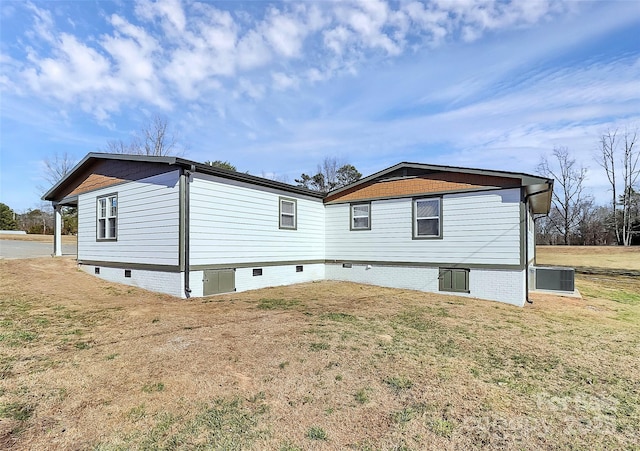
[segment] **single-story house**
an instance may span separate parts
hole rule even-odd
[[[523,305],[528,297],[529,270],[535,259],[534,215],[549,212],[553,180],[529,174],[403,162],[324,195],[304,188],[238,172],[229,171],[177,157],[90,153],[42,197],[55,205],[56,228],[53,252],[60,256],[61,206],[78,207],[78,267],[99,277],[181,297],[194,297],[326,279],[347,281],[432,292],[447,293]]]

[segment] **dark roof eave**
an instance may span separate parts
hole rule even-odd
[[[324,198],[327,194],[297,186],[240,172],[232,171],[186,160],[180,159],[175,162],[188,170],[193,166],[197,172],[221,177],[260,186],[287,191],[320,199]]]
[[[543,183],[549,179],[529,174],[506,171],[485,170],[485,169],[438,165],[427,164],[406,162],[402,162],[345,186],[329,192],[327,196],[332,196],[357,186],[376,179],[387,174],[402,168],[409,168],[440,171],[445,172],[460,172],[470,174],[485,175],[489,176],[517,178],[521,179],[522,186],[526,186]]]
[[[56,201],[56,194],[79,172],[96,160],[113,160],[147,162],[166,164],[170,166],[177,166],[186,169],[194,169],[198,172],[235,180],[266,187],[277,189],[321,199],[325,197],[326,194],[272,180],[237,172],[214,167],[182,158],[173,156],[155,156],[101,153],[89,153],[79,162],[72,169],[69,173],[58,182],[42,196],[42,200],[52,201]]]
[[[100,159],[108,160],[139,161],[152,161],[158,163],[164,163],[170,165],[175,163],[176,157],[169,157],[138,155],[118,154],[100,153],[90,152],[79,162],[60,180],[42,196],[41,200],[56,201],[56,193],[70,181],[76,174],[89,165],[95,160]]]

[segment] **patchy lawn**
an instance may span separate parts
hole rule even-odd
[[[492,302],[337,282],[314,283],[185,301],[103,281],[77,270],[72,259],[41,259],[0,261],[0,449],[272,449],[276,450],[325,449],[468,449],[491,448],[540,449],[638,449],[640,445],[640,281],[636,278],[602,278],[578,276],[577,283],[586,300],[536,295],[533,304],[520,308]]]

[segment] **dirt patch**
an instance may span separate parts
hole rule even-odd
[[[640,306],[632,294],[640,290],[638,280],[608,281],[577,278],[584,300],[534,294],[534,304],[523,308],[472,299],[327,281],[198,299],[183,300],[103,281],[78,270],[71,259],[45,259],[0,261],[0,447],[11,449],[448,449],[501,448],[536,449],[577,448],[632,448],[640,446],[637,431],[640,427]]]

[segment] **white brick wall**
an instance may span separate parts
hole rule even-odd
[[[346,281],[398,288],[403,288],[422,291],[433,292],[438,290],[438,278],[439,272],[438,268],[424,267],[414,267],[372,266],[368,269],[368,265],[359,265],[353,264],[352,268],[343,268],[341,264],[327,264],[325,270],[326,278],[330,280],[339,280]]]
[[[471,269],[469,276],[470,294],[464,294],[462,295],[503,302],[519,306],[524,306],[526,295],[526,289],[525,270],[505,270]]]
[[[374,285],[477,298],[498,301],[520,306],[524,305],[526,293],[524,271],[508,270],[470,269],[469,277],[470,293],[452,293],[440,292],[438,279],[439,267],[371,266],[355,264],[350,268],[343,268],[341,264],[305,264],[302,272],[296,272],[296,265],[270,266],[262,267],[262,276],[253,276],[253,268],[237,268],[235,276],[236,288],[238,292],[268,287],[279,286],[325,279],[348,281]],[[184,282],[182,273],[164,272],[132,269],[130,278],[123,277],[126,267],[120,268],[100,267],[99,277],[110,281],[139,287],[184,298]],[[203,271],[190,271],[191,297],[203,297]],[[94,265],[81,265],[82,270],[94,275]]]
[[[126,266],[119,268],[115,268],[91,265],[80,265],[81,269],[88,273],[109,281],[138,287],[157,292],[164,293],[174,296],[180,297],[184,297],[183,290],[183,286],[182,273],[174,272],[148,271],[150,270],[131,269],[131,278],[124,277]],[[100,268],[100,274],[95,274],[95,267]]]
[[[253,276],[253,268],[240,268],[236,270],[236,286],[238,292],[243,291],[268,287],[279,286],[318,280],[323,280],[325,277],[325,264],[308,264],[303,266],[303,272],[296,273],[296,265],[274,266],[268,266],[262,267],[262,276]]]
[[[325,271],[326,279],[348,281],[397,288],[402,288],[444,294],[448,293],[439,291],[439,267],[407,267],[354,265],[350,268],[343,268],[341,264],[327,264]],[[503,302],[523,307],[525,300],[525,271],[508,270],[470,269],[469,282],[470,293],[449,293],[459,296],[478,298]]]
[[[325,264],[303,264],[303,272],[296,272],[296,265],[270,266],[261,267],[257,266],[254,268],[262,268],[262,276],[253,276],[253,271],[254,267],[244,268],[237,268],[235,274],[236,292],[276,286],[280,286],[313,281],[318,280],[324,280]],[[203,296],[203,271],[190,271],[190,285],[192,297],[199,297]]]

